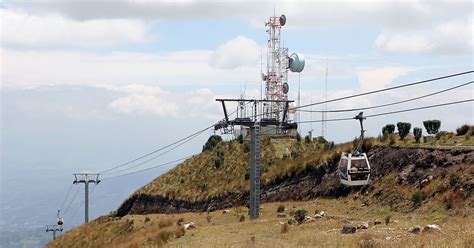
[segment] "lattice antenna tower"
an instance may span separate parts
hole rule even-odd
[[[262,79],[265,83],[265,89],[264,100],[269,100],[274,102],[267,103],[263,108],[263,118],[281,120],[283,116],[288,116],[288,110],[285,110],[285,103],[288,99],[288,93],[289,89],[288,80],[288,68],[293,72],[301,72],[304,67],[304,58],[301,54],[294,53],[290,56],[288,56],[288,48],[282,47],[281,29],[286,23],[286,18],[285,14],[280,16],[272,16],[264,23],[267,28],[266,32],[268,33],[267,42],[267,58],[266,72],[262,74]]]
[[[266,21],[265,25],[268,29],[266,31],[268,35],[267,40],[267,64],[266,73],[262,74],[262,78],[265,83],[265,99],[268,100],[287,101],[288,97],[288,82],[287,84],[288,74],[287,68],[289,67],[288,54],[288,49],[281,46],[281,27],[285,25],[286,21],[286,17],[283,15],[279,17],[274,16],[270,17],[268,21]],[[285,106],[279,102],[267,103],[264,109],[264,118],[279,119]]]

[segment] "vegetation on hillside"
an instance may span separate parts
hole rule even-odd
[[[213,135],[208,140],[202,153],[191,158],[151,182],[139,190],[134,194],[158,195],[171,198],[192,201],[199,201],[211,197],[222,196],[232,192],[243,192],[249,190],[249,141],[238,139],[230,141],[223,141],[218,135]],[[281,178],[290,176],[306,169],[315,169],[329,159],[336,158],[343,152],[351,152],[357,144],[357,139],[351,142],[335,145],[321,137],[310,139],[305,137],[305,141],[296,139],[273,139],[269,137],[262,137],[261,144],[262,185],[269,184]],[[435,138],[425,144],[421,138],[418,143],[415,138],[419,138],[419,132],[409,137],[410,123],[398,123],[399,131],[398,138],[392,134],[386,135],[392,131],[392,127],[387,127],[387,131],[384,135],[377,138],[366,138],[362,146],[363,152],[368,152],[372,146],[426,147],[468,145],[474,145],[473,132],[467,132],[462,136],[457,136],[453,133],[440,131]]]
[[[403,176],[403,171],[393,171],[379,178],[368,186],[355,189],[342,199],[319,199],[303,202],[279,202],[263,205],[261,218],[257,222],[246,219],[248,208],[238,205],[225,214],[220,210],[208,213],[187,213],[171,215],[156,214],[140,215],[128,215],[121,217],[105,216],[70,231],[48,246],[53,247],[160,247],[164,244],[174,247],[191,246],[227,246],[232,244],[253,245],[271,245],[282,244],[286,247],[323,245],[328,247],[339,246],[351,246],[370,247],[383,246],[404,247],[409,243],[417,246],[429,244],[440,246],[456,245],[469,247],[474,244],[472,221],[468,221],[473,212],[472,189],[474,174],[472,165],[463,163],[423,168],[431,161],[414,165],[420,167]],[[212,142],[209,148],[154,180],[133,194],[142,193],[195,201],[232,192],[248,190],[248,141],[238,140]],[[266,184],[285,177],[291,177],[308,168],[319,168],[324,162],[337,157],[343,151],[352,151],[355,141],[334,146],[321,137],[310,140],[272,139],[267,137],[262,139],[261,145],[262,161],[262,184]],[[423,139],[416,140],[417,134],[402,139],[396,134],[386,132],[378,137],[365,139],[362,147],[365,152],[386,147],[408,147],[451,148],[474,145],[473,127],[468,125],[455,133],[438,131],[436,136],[425,144]],[[385,220],[386,225],[375,226],[341,240],[339,231],[342,222],[361,223],[376,220]],[[444,235],[428,234],[414,236],[406,231],[413,225],[423,225],[431,223],[439,224]],[[197,222],[197,229],[184,231],[178,223],[180,219]],[[322,211],[326,212],[326,217],[307,224],[306,218]],[[277,213],[290,215],[289,220],[276,217]],[[395,157],[386,159],[396,161]]]

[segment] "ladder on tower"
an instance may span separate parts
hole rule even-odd
[[[260,177],[261,173],[260,156],[260,126],[256,123],[251,129],[251,145],[250,168],[250,178],[251,182],[250,197],[250,218],[255,219],[259,217],[260,203]]]

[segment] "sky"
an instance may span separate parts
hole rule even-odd
[[[57,1],[0,1],[1,35],[0,58],[1,92],[1,206],[0,225],[40,226],[52,220],[72,180],[72,172],[99,171],[132,159],[165,145],[214,123],[223,117],[221,106],[213,100],[220,97],[238,97],[243,89],[248,97],[260,97],[260,80],[261,60],[265,55],[266,34],[264,23],[272,15],[286,14],[287,24],[281,29],[284,46],[305,56],[306,64],[302,74],[289,74],[290,99],[296,99],[299,84],[302,104],[321,101],[324,97],[327,67],[327,99],[408,83],[473,69],[473,3],[469,1],[184,1],[144,1],[140,0],[90,1]],[[473,104],[465,104],[367,119],[366,124],[368,136],[378,136],[383,125],[403,121],[412,123],[412,127],[422,127],[422,120],[438,119],[442,121],[441,129],[451,131],[465,123],[474,124]],[[173,166],[101,183],[97,187],[92,215],[97,216],[113,210],[133,191]],[[328,109],[363,107],[386,103],[426,94],[473,80],[473,74],[359,98],[327,104]],[[365,112],[370,114],[473,98],[473,84],[415,102]],[[326,138],[338,142],[352,140],[359,132],[358,122],[328,122]],[[199,152],[211,132],[206,132],[191,142],[159,159],[138,168],[144,168]],[[305,135],[311,128],[316,135],[321,135],[321,124],[300,125],[300,132]],[[301,114],[300,120],[316,120],[321,118],[320,114]],[[353,116],[357,113],[328,114],[328,119]],[[79,213],[71,222],[77,225],[82,219]],[[312,110],[322,109],[320,104]]]

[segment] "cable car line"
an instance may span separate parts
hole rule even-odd
[[[67,192],[66,196],[63,201],[59,209],[59,210],[63,209],[65,203],[70,193],[73,186],[73,184],[71,184]]]
[[[347,96],[328,100],[309,104],[303,105],[294,108],[297,109],[327,103],[332,102],[358,97],[373,94],[397,89],[412,86],[426,83],[430,82],[444,79],[463,75],[473,73],[474,71],[470,70],[472,71],[467,71],[463,72],[439,77],[415,82],[396,86],[386,88],[357,94]]]
[[[202,133],[214,127],[214,125],[220,123],[218,122],[187,136],[179,140],[160,148],[146,154],[134,159],[111,168],[107,169],[103,171],[99,172],[99,174],[102,174],[127,165],[132,163],[149,156],[163,150],[190,138],[194,136],[195,135]],[[228,115],[230,116],[237,112],[237,110],[235,110]]]
[[[130,175],[146,171],[172,164],[173,164],[180,161],[188,159],[196,155],[190,155],[192,156],[188,156],[178,159],[168,162],[143,169],[136,171],[124,174],[108,177],[102,179],[102,180],[106,180],[116,178]]]
[[[63,213],[63,215],[67,215],[66,214],[70,208],[72,204],[77,196],[80,189],[78,186],[77,189],[66,209]]]
[[[323,110],[298,110],[296,111],[305,112],[315,112],[319,113],[336,112],[347,112],[365,110],[378,108],[390,106],[408,102],[417,100],[439,94],[452,90],[468,85],[474,83],[474,81],[470,81],[466,83],[465,83],[452,87],[442,90],[425,95],[420,96],[395,102],[384,104],[367,107],[348,109]]]
[[[100,172],[99,174],[102,174],[106,172],[111,171],[115,169],[119,168],[137,161],[151,155],[163,150],[174,145],[191,137],[199,133],[205,132],[206,131],[214,127],[214,123],[213,125],[207,127],[199,131],[187,136],[186,137],[174,142],[170,144],[160,148],[141,156],[137,158],[121,164],[117,166],[111,168]]]
[[[109,175],[118,173],[126,171],[137,167],[141,165],[145,164],[162,156],[172,151],[190,141],[194,138],[205,132],[200,132],[198,133],[197,133],[193,136],[171,148],[149,159],[139,163],[127,168],[116,171],[114,171],[107,173],[102,174],[104,175]]]
[[[469,74],[474,73],[474,69],[470,71],[466,71],[462,72],[438,77],[409,83],[395,86],[376,90],[355,94],[323,101],[297,106],[290,109],[298,110],[299,109],[317,105],[344,100],[357,97],[374,94],[382,92],[389,91],[401,88],[413,86],[444,79],[460,76]],[[270,114],[281,112],[281,110],[274,111],[250,116],[252,118]]]
[[[427,109],[432,108],[444,106],[459,104],[474,101],[474,99],[465,99],[467,100],[463,100],[457,101],[444,103],[419,107],[400,110],[381,113],[374,114],[365,116],[364,117],[368,118],[386,115],[394,114],[398,113],[414,111],[423,109]],[[355,118],[338,118],[336,119],[328,119],[323,121],[339,121],[352,120]],[[302,124],[316,122],[321,122],[324,120],[312,120],[308,121],[301,121],[296,123],[298,123]]]

